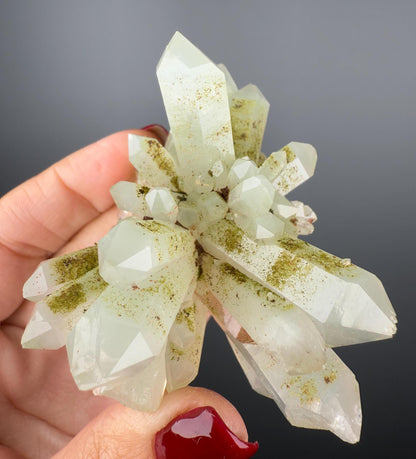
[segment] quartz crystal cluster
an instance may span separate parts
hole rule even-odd
[[[313,175],[317,158],[315,149],[308,144],[293,141],[267,157],[260,151],[269,105],[257,87],[251,84],[239,90],[224,65],[215,65],[180,33],[176,33],[167,47],[158,65],[157,73],[171,130],[165,147],[155,139],[129,135],[129,157],[137,172],[137,183],[119,182],[110,190],[121,216],[117,225],[95,246],[42,262],[24,286],[24,296],[37,304],[23,335],[22,345],[27,348],[56,349],[66,345],[71,372],[79,388],[110,397],[139,410],[157,410],[165,390],[172,391],[190,383],[197,374],[208,310],[224,331],[234,352],[254,390],[274,400],[290,422],[296,426],[329,430],[345,441],[353,443],[359,440],[361,424],[359,387],[354,375],[333,351],[333,347],[389,338],[396,332],[395,314],[381,283],[373,274],[307,243],[297,237],[312,232],[316,215],[308,205],[287,199],[286,195]]]

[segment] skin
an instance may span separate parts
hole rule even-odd
[[[53,456],[57,458],[154,458],[153,446],[154,434],[175,417],[198,406],[210,405],[216,409],[230,429],[243,440],[247,440],[247,432],[243,421],[234,407],[218,394],[205,389],[189,387],[166,395],[160,409],[154,413],[139,413],[104,397],[94,397],[91,392],[79,392],[70,374],[65,348],[55,351],[23,350],[20,344],[21,336],[33,308],[33,303],[22,299],[22,285],[41,261],[55,255],[72,251],[92,244],[105,235],[117,220],[117,212],[108,189],[119,180],[133,180],[134,171],[128,160],[127,132],[154,137],[164,141],[163,134],[155,128],[154,132],[135,130],[119,132],[103,139],[70,155],[8,193],[0,201],[0,459],[47,458]]]

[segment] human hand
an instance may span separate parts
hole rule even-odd
[[[22,299],[22,285],[42,260],[59,254],[73,251],[91,245],[106,234],[117,221],[117,213],[108,189],[118,181],[132,179],[135,171],[128,161],[127,146],[127,130],[105,138],[67,157],[2,197],[0,201],[0,425],[0,458],[15,459],[30,458],[34,459],[50,457],[55,454],[57,458],[154,458],[154,435],[173,418],[196,407],[208,405],[214,407],[231,430],[242,440],[247,440],[247,433],[242,419],[233,406],[218,394],[204,389],[188,387],[167,395],[157,413],[140,413],[125,407],[112,400],[79,391],[70,374],[65,348],[55,351],[22,349],[20,343],[22,334],[33,308],[33,303]],[[134,130],[135,134],[161,137],[161,130]]]

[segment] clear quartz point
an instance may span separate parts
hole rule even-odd
[[[180,270],[173,264],[165,267],[138,285],[134,285],[129,288],[112,285],[108,286],[78,322],[69,335],[67,342],[67,349],[71,372],[79,388],[83,390],[94,389],[103,386],[109,387],[123,382],[124,378],[130,378],[141,372],[158,357],[166,346],[168,335],[188,291],[189,285],[196,274],[196,269],[193,256],[187,255],[177,261]]]
[[[189,229],[195,229],[197,225],[201,222],[202,217],[201,212],[196,203],[186,200],[178,203],[178,215],[177,219],[180,224],[185,227]]]
[[[240,89],[237,86],[228,70],[222,63],[217,66],[224,74],[226,81],[229,99],[235,154],[237,158],[247,156],[257,164],[259,164],[262,142],[270,105],[257,86],[250,84]]]
[[[200,194],[196,197],[196,203],[199,210],[200,210],[202,219],[201,220],[206,226],[213,222],[220,220],[224,218],[228,210],[227,204],[221,196],[216,192],[212,192],[208,193]]]
[[[298,209],[295,205],[278,192],[276,192],[274,198],[271,208],[274,214],[278,215],[285,219],[293,217],[297,214]]]
[[[112,382],[94,389],[93,394],[110,397],[131,408],[147,412],[152,412],[158,409],[162,400],[166,386],[165,345],[158,354],[136,371],[134,375],[128,377],[118,378]]]
[[[247,237],[242,230],[230,221],[224,220],[211,226],[201,234],[199,241],[206,251],[216,257],[229,263],[234,267],[271,290],[281,295],[302,309],[321,324],[328,336],[339,335],[339,340],[345,340],[344,344],[350,344],[348,330],[354,330],[354,342],[363,342],[375,340],[374,336],[382,335],[386,338],[391,337],[396,331],[396,319],[394,311],[381,283],[374,275],[352,264],[348,263],[303,241],[290,238],[275,239],[270,242],[254,241]]]
[[[176,149],[174,144],[172,132],[170,131],[166,139],[164,147],[168,151],[175,163],[176,167],[178,167],[178,161]]]
[[[177,219],[178,211],[178,205],[175,199],[172,194],[168,188],[152,188],[146,195],[145,199],[147,204],[150,211],[150,215],[156,220],[166,221],[171,223],[175,223]]]
[[[257,164],[259,159],[263,137],[268,115],[269,107],[269,103],[265,98],[257,86],[250,84],[230,94],[229,95],[229,100],[234,143],[235,154],[237,158],[247,156]]]
[[[242,343],[227,333],[230,344],[253,389],[260,393],[273,399],[291,424],[299,427],[328,430],[336,435],[346,442],[355,443],[359,441],[360,437],[362,419],[359,386],[353,373],[331,349],[326,349],[326,362],[321,370],[303,375],[290,375],[282,368],[282,364],[261,346],[254,343]]]
[[[186,297],[177,315],[169,334],[166,356],[167,390],[170,392],[186,386],[195,378],[198,372],[207,318],[207,311],[204,306],[195,302],[194,297],[194,292],[196,284],[195,279],[190,286]]]
[[[291,142],[278,152],[273,154],[267,158],[261,167],[261,173],[265,172],[265,174],[279,192],[284,196],[313,176],[317,160],[317,154],[315,148],[309,144],[297,142]],[[283,151],[286,157],[283,161],[284,166],[281,168],[283,153]]]
[[[138,182],[151,187],[166,187],[176,191],[178,182],[178,176],[177,167],[174,160],[168,151],[162,146],[158,140],[152,138],[129,134],[128,137],[129,157],[130,161],[136,169],[138,174]]]
[[[278,360],[282,362],[286,372],[293,374],[305,374],[321,369],[325,361],[325,344],[322,337],[309,316],[296,306],[253,281],[230,265],[205,255],[203,259],[203,278],[207,289],[200,280],[198,291],[200,297],[223,328],[238,340],[245,342],[256,343],[275,355]]]
[[[231,211],[237,213],[251,217],[259,216],[264,214],[269,211],[274,199],[275,190],[268,180],[263,175],[257,175],[245,179],[232,189],[228,198],[228,205]]]
[[[121,181],[111,187],[110,192],[117,207],[122,211],[130,212],[134,216],[141,218],[145,216],[150,216],[150,211],[145,198],[149,191],[149,187],[136,183]]]
[[[235,214],[234,217],[234,221],[238,227],[242,229],[251,239],[267,239],[282,236],[285,229],[285,220],[269,212],[268,212],[260,216],[254,217],[247,217],[243,215]]]
[[[216,66],[224,73],[228,93],[231,94],[236,91],[238,91],[238,88],[235,82],[230,73],[224,64],[221,63]]]
[[[299,201],[292,201],[291,204],[296,209],[296,213],[291,217],[290,221],[295,228],[296,234],[301,235],[307,235],[311,234],[314,230],[314,224],[317,220],[317,216],[315,212],[307,205]]]
[[[89,271],[97,266],[98,262],[97,247],[93,246],[81,250],[60,256],[41,262],[34,272],[24,285],[23,290],[23,297],[31,301],[37,301],[43,298],[60,286],[66,283],[74,280],[82,276]]]
[[[236,160],[231,167],[229,172],[228,179],[228,185],[229,189],[233,189],[236,186],[242,181],[246,179],[259,174],[259,170],[255,163],[247,157],[243,157]]]
[[[188,231],[176,225],[154,220],[143,221],[135,218],[128,218],[119,222],[105,237],[100,240],[98,245],[100,274],[109,284],[130,285],[140,282],[167,265],[194,251],[194,240]]]
[[[157,68],[157,74],[176,150],[180,174],[183,180],[183,191],[187,192],[215,186],[215,179],[209,173],[213,165],[220,159],[227,169],[234,160],[234,152],[231,122],[225,78],[223,72],[197,48],[180,33],[176,32],[161,58]]]
[[[276,179],[287,165],[287,154],[285,150],[281,150],[272,153],[269,157],[265,159],[262,165],[260,166],[259,173],[265,176],[268,180],[272,181]]]
[[[36,304],[30,320],[28,323],[22,336],[21,343],[23,348],[52,349],[57,349],[65,345],[67,336],[80,318],[88,309],[105,288],[107,284],[99,275],[98,267],[89,271],[78,279],[67,283],[44,298]]]

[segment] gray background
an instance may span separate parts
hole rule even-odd
[[[263,148],[267,154],[292,140],[307,141],[317,146],[319,158],[316,176],[292,196],[310,203],[320,216],[315,233],[308,240],[376,273],[383,281],[399,316],[399,331],[394,340],[341,349],[339,353],[360,381],[364,418],[361,444],[349,447],[328,433],[291,428],[272,401],[253,394],[218,329],[209,324],[201,370],[196,383],[216,390],[236,404],[246,421],[251,439],[260,440],[259,458],[314,457],[413,458],[416,402],[414,278],[415,243],[413,237],[416,226],[414,192],[416,129],[415,109],[416,97],[415,31],[416,1],[179,1],[4,1],[0,2],[0,190],[1,194],[76,149],[119,129],[136,128],[155,122],[167,123],[155,75],[155,65],[174,31],[179,29],[216,62],[225,62],[239,85],[254,81],[272,103]]]

